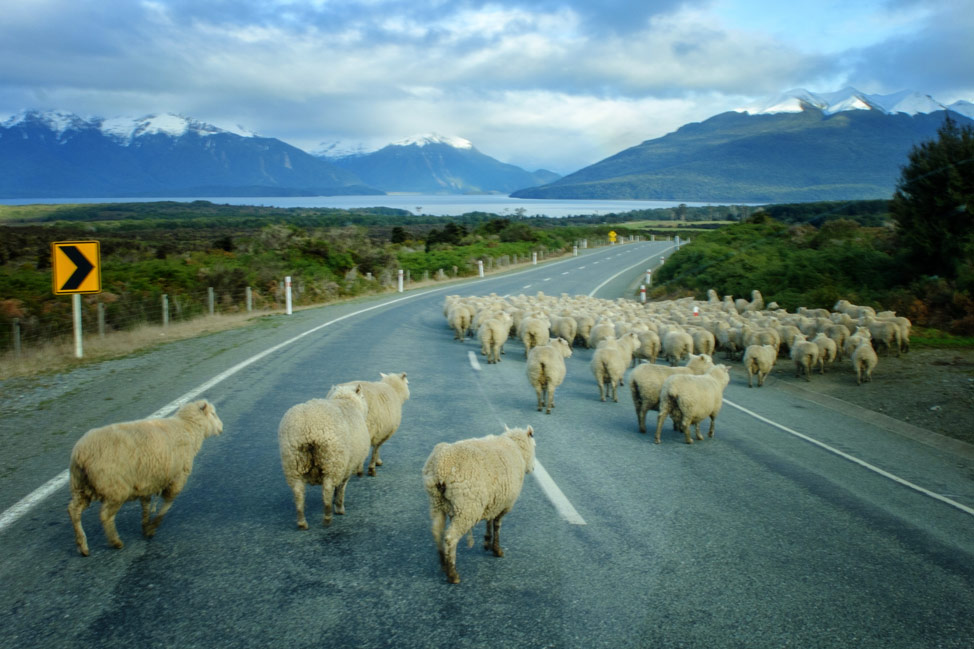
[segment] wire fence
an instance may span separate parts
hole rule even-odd
[[[83,338],[102,338],[148,326],[165,327],[207,316],[269,313],[285,309],[287,288],[285,278],[276,283],[261,287],[208,287],[200,290],[173,294],[165,293],[162,289],[127,293],[106,292],[81,296],[81,329]],[[42,313],[19,313],[15,306],[0,312],[0,361],[19,360],[35,348],[69,343],[75,335],[71,296],[61,296],[46,303]],[[293,277],[290,288],[292,306],[307,306],[329,302],[342,297],[396,290],[399,271],[383,271],[378,278],[370,274],[346,278],[345,285],[340,287],[332,282],[323,283],[309,278]],[[520,258],[508,255],[469,260],[465,266],[418,272],[402,271],[404,286],[410,287],[420,283],[445,281],[476,272],[499,272],[518,265],[534,264],[549,258],[573,253],[567,250],[534,253]],[[611,244],[609,240],[585,241],[584,248],[593,248]]]

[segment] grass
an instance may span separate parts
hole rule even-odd
[[[25,205],[0,205],[0,221],[12,221],[24,219],[29,220],[41,218],[58,212],[77,208],[79,204],[29,204]]]
[[[914,326],[911,331],[910,342],[911,347],[922,348],[945,349],[974,349],[974,337],[966,336],[956,336],[937,329]]]
[[[723,225],[728,225],[734,222],[723,220],[699,221],[678,221],[666,219],[668,220],[650,220],[632,221],[610,225],[610,227],[614,227],[635,229],[652,227],[653,228],[671,228],[675,229],[679,226],[686,226],[680,229],[692,228],[696,226],[720,224]]]
[[[157,345],[248,325],[253,319],[265,317],[269,312],[258,313],[221,314],[173,323],[164,328],[160,325],[144,325],[131,330],[113,332],[103,337],[96,335],[86,335],[83,341],[83,358],[75,358],[73,337],[24,348],[19,356],[11,351],[0,356],[0,380],[66,371],[87,364],[125,356],[150,349]]]

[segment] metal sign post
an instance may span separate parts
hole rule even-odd
[[[72,295],[72,302],[75,355],[78,359],[83,357],[83,339],[81,305],[81,294],[95,294],[101,292],[100,257],[100,245],[98,241],[66,241],[62,242],[52,242],[52,272],[53,294],[58,295]]]

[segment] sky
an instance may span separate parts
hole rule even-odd
[[[908,89],[926,93],[945,104],[974,98],[974,0],[470,0],[3,0],[0,22],[0,120],[27,109],[60,110],[88,117],[140,116],[171,112],[222,127],[240,127],[265,137],[274,137],[313,153],[337,142],[374,148],[419,134],[433,133],[470,140],[480,152],[530,170],[544,168],[564,174],[723,111],[753,107],[795,87],[825,93],[851,86],[869,94],[886,94]]]

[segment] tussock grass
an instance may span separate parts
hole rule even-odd
[[[275,312],[260,312],[204,316],[190,320],[171,323],[167,326],[145,324],[133,329],[106,333],[104,337],[95,334],[85,335],[83,342],[83,358],[75,358],[74,339],[69,337],[23,348],[19,356],[12,351],[0,354],[0,380],[60,372],[87,364],[121,357],[162,344],[243,326],[256,319]]]

